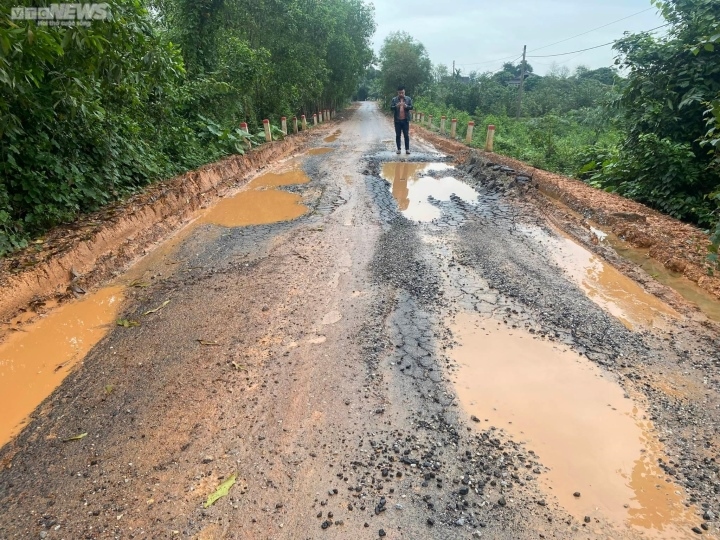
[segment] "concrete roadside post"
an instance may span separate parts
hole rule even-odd
[[[322,124],[324,120],[323,113],[323,111],[321,110],[319,111],[318,112],[318,120],[320,124]]]
[[[307,128],[307,124],[306,115],[302,114],[304,115],[301,115],[301,121],[302,129],[304,132]]]
[[[294,134],[298,134],[299,131],[298,126],[298,121],[297,116],[293,116],[293,132]]]
[[[440,132],[444,135],[446,132],[446,118],[448,118],[444,115],[441,116],[440,128]]]
[[[488,125],[488,126],[485,149],[486,152],[493,152],[494,137],[495,131],[495,125]]]
[[[282,118],[281,116],[281,130],[285,136],[288,132],[287,129],[287,118],[283,116]]]
[[[243,131],[249,134],[248,124],[246,122],[242,122],[241,121],[240,126],[241,131]],[[246,142],[248,150],[252,149],[252,144],[248,138]]]
[[[263,122],[266,141],[267,142],[271,142],[272,140],[270,125],[270,123],[268,119],[264,119]]]
[[[455,139],[456,137],[457,123],[457,119],[453,118],[451,121],[451,130],[450,134],[451,138]]]
[[[433,115],[429,115],[428,120],[428,126],[431,130],[433,126]]]
[[[313,116],[313,125],[316,126],[317,126],[318,122],[318,118],[316,113],[314,113]]]
[[[466,142],[470,143],[471,142],[473,137],[474,125],[475,125],[473,121],[468,122],[468,126],[466,138]]]

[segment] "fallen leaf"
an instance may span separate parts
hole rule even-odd
[[[156,308],[146,311],[143,315],[145,316],[150,314],[158,312],[160,310],[170,302],[170,300],[166,300],[165,302]]]
[[[115,387],[111,384],[107,384],[109,385],[106,385],[104,389],[105,389],[106,394],[110,394],[113,392],[114,388]]]
[[[139,280],[133,280],[129,285],[129,287],[144,288],[149,287],[151,283],[141,281]]]
[[[212,346],[219,346],[220,344],[216,341],[209,341],[201,339],[197,339],[197,340],[201,345]]]
[[[227,496],[230,489],[235,483],[237,474],[234,474],[224,482],[210,495],[208,497],[206,501],[203,505],[204,508],[207,508],[213,504],[222,497]]]
[[[73,441],[80,440],[86,437],[87,436],[87,432],[80,434],[63,440],[63,442],[68,442]]]
[[[235,369],[239,371],[241,370],[248,371],[244,366],[238,364],[234,361],[232,361],[231,364]]]
[[[117,321],[117,325],[120,326],[127,328],[140,326],[140,324],[138,321],[125,319],[121,319]]]

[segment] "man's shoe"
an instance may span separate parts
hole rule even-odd
[[[401,150],[399,148],[396,152],[396,154],[401,154]]]
[[[411,151],[407,150],[405,151],[406,155],[408,155],[411,153],[409,152]]]

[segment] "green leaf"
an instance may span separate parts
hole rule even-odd
[[[214,491],[213,493],[209,495],[207,499],[203,505],[204,508],[207,508],[213,504],[218,500],[223,497],[228,495],[230,488],[235,484],[237,475],[233,474]]]
[[[117,325],[126,328],[128,328],[140,326],[140,322],[133,320],[123,319],[121,319],[117,321]]]
[[[86,432],[79,434],[69,438],[63,440],[63,442],[68,442],[80,440],[86,437],[89,434]]]
[[[147,311],[142,315],[146,316],[150,314],[158,312],[160,310],[167,305],[170,301],[171,300],[166,300],[166,301],[156,308]]]

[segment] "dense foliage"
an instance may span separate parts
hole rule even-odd
[[[587,69],[581,66],[573,73],[557,67],[545,76],[536,76],[528,64],[522,107],[518,116],[518,89],[521,66],[508,62],[498,73],[449,73],[445,66],[426,67],[426,77],[416,75],[415,109],[438,117],[442,114],[458,118],[459,136],[464,137],[467,123],[471,119],[481,126],[496,124],[496,151],[527,161],[535,166],[581,178],[592,185],[633,198],[670,215],[711,229],[711,260],[718,262],[717,252],[720,241],[720,37],[720,3],[716,0],[652,0],[667,21],[667,32],[657,35],[646,33],[627,35],[614,44],[618,53],[617,68]],[[368,95],[386,96],[390,87],[368,84]],[[484,145],[484,129],[477,129],[472,145]],[[378,78],[384,81],[389,77],[384,67]],[[418,60],[423,58],[421,45],[416,44]]]
[[[123,196],[156,179],[170,176],[232,153],[240,153],[254,137],[237,129],[241,121],[249,122],[251,133],[259,131],[263,117],[276,122],[282,117],[339,105],[350,97],[373,54],[368,42],[374,31],[373,7],[358,0],[158,0],[147,4],[140,0],[115,0],[110,3],[111,20],[95,20],[88,26],[40,26],[34,21],[10,20],[10,7],[38,5],[34,0],[0,0],[0,255],[23,246],[34,235]]]

